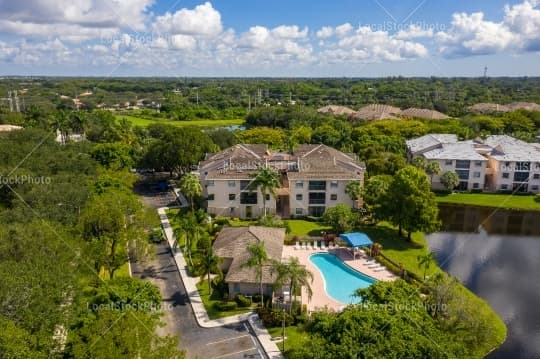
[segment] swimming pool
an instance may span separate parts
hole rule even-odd
[[[326,253],[318,253],[310,256],[311,263],[315,265],[322,275],[325,283],[325,289],[328,295],[335,300],[342,303],[347,304],[351,303],[355,304],[360,302],[360,298],[353,296],[354,292],[360,288],[366,288],[378,281],[355,270],[341,261],[339,258],[332,254]]]

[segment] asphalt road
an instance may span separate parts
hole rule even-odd
[[[132,271],[134,276],[150,281],[159,287],[163,298],[164,321],[166,326],[160,329],[160,334],[179,335],[181,348],[185,350],[188,358],[199,358],[204,359],[209,358],[265,358],[264,354],[250,328],[245,323],[215,328],[201,328],[196,321],[184,286],[175,264],[171,256],[166,241],[156,245],[157,257],[148,263],[132,263]]]

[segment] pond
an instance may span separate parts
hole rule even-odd
[[[453,206],[441,205],[440,212],[444,231],[427,236],[428,244],[442,268],[459,278],[463,284],[488,302],[504,321],[508,329],[508,337],[502,347],[490,354],[487,358],[540,358],[540,212],[499,210],[465,206]]]

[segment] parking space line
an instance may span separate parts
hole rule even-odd
[[[251,339],[261,358],[265,358],[265,357],[261,351],[253,335],[250,335]],[[243,323],[243,325],[248,332],[249,332],[249,329],[246,323]]]
[[[225,339],[212,342],[207,343],[206,345],[213,345],[218,344],[223,342],[227,342],[250,336],[252,335],[247,334],[245,335],[229,338],[225,338]]]
[[[256,348],[249,348],[251,349],[247,349],[235,352],[222,355],[215,357],[215,359],[220,358],[224,358],[229,356],[238,354],[246,352],[251,351]]]

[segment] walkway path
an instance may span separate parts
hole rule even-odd
[[[166,214],[167,207],[158,208],[158,213],[169,245],[173,253],[173,257],[189,297],[189,301],[192,307],[197,322],[201,327],[210,328],[233,324],[237,324],[245,321],[249,322],[259,341],[269,358],[276,359],[283,357],[275,342],[273,342],[271,337],[266,329],[261,325],[257,314],[251,313],[243,314],[214,320],[210,320],[196,286],[196,279],[188,275],[187,270],[187,265],[183,256],[179,249],[173,249],[175,240],[173,230]]]

